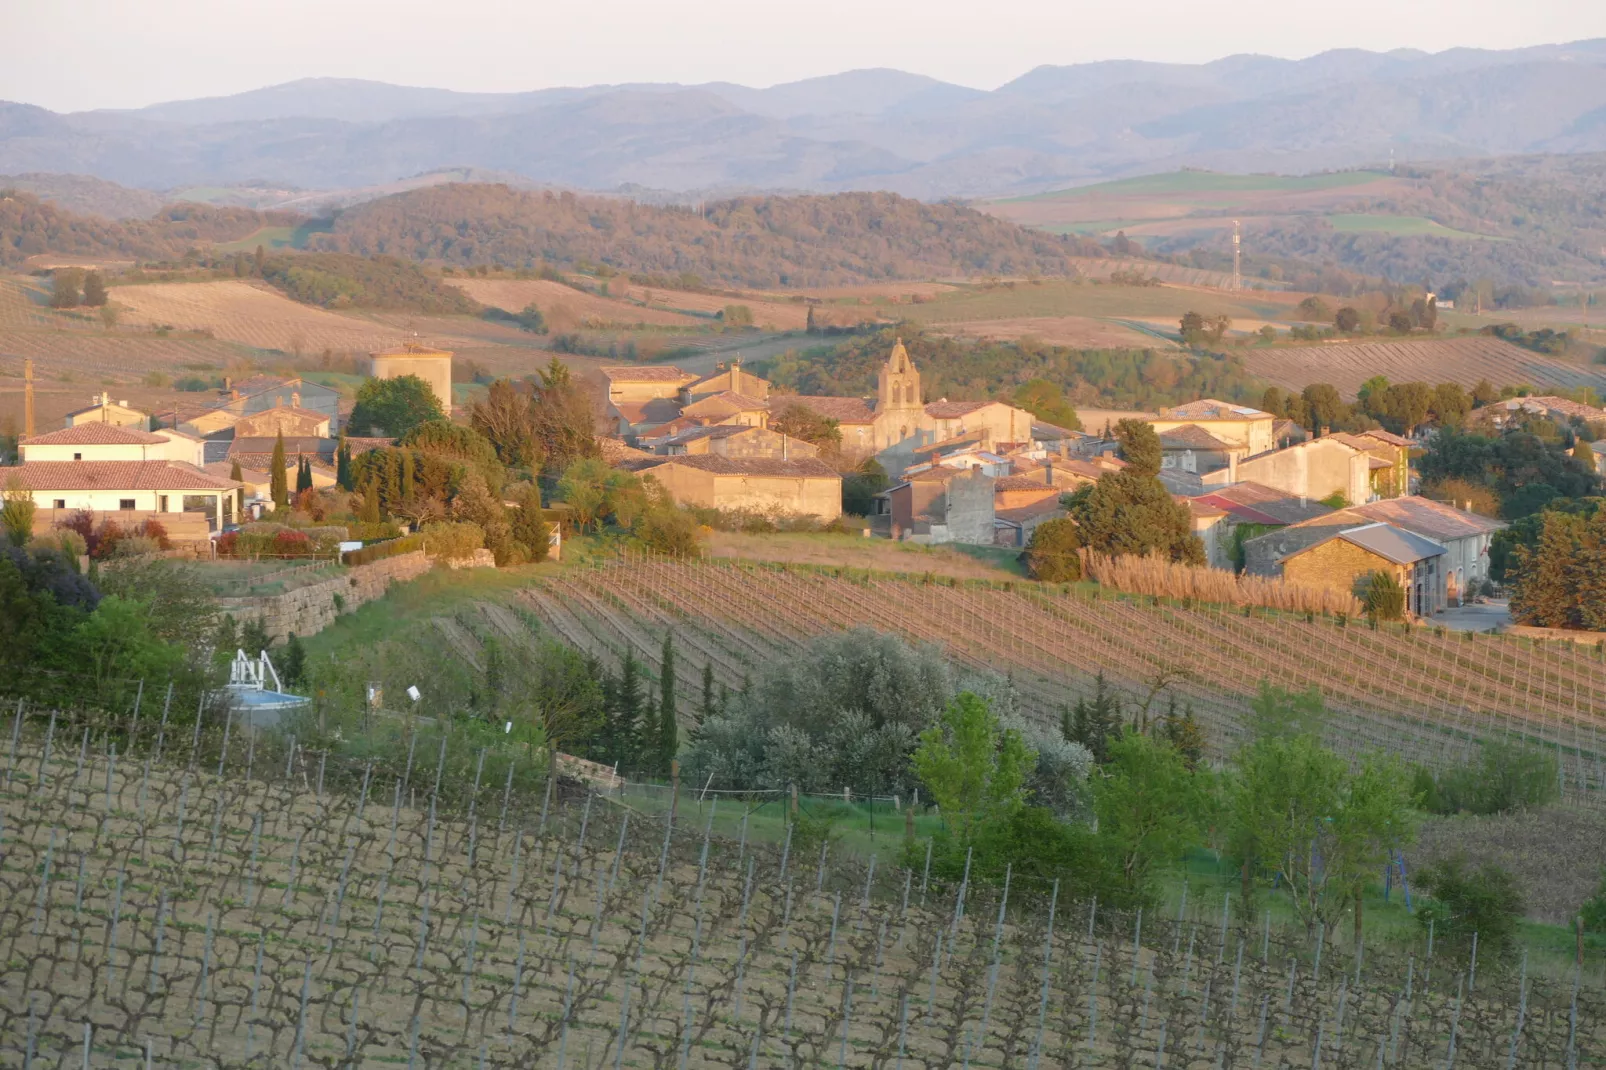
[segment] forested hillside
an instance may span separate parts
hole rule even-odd
[[[289,225],[295,217],[235,208],[183,203],[168,206],[150,219],[113,221],[94,216],[79,215],[27,193],[0,185],[0,266],[16,266],[35,254],[48,252],[66,255],[131,259],[163,259],[179,257],[202,244],[240,240],[266,225]]]
[[[463,184],[421,189],[350,208],[336,218],[332,233],[314,237],[313,248],[370,255],[379,253],[463,265],[496,264],[516,268],[534,267],[545,261],[561,265],[604,264],[623,272],[673,276],[693,274],[704,280],[751,286],[812,286],[949,275],[1071,274],[1068,256],[1101,255],[1103,248],[1090,240],[1038,233],[955,204],[927,204],[890,194],[858,193],[818,196],[740,198],[708,204],[702,216],[692,211],[649,207],[620,199],[515,191],[505,186]]]
[[[1141,349],[1079,349],[1032,342],[973,342],[920,332],[905,325],[793,356],[783,356],[756,369],[782,389],[808,395],[864,396],[875,392],[877,373],[899,333],[920,372],[925,400],[1010,398],[1036,411],[1030,392],[1016,396],[1021,387],[1038,379],[1058,388],[1070,404],[1149,409],[1203,396],[1246,401],[1258,401],[1264,386],[1247,371],[1240,356]],[[1061,421],[1045,411],[1038,414],[1054,423]]]

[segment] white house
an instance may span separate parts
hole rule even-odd
[[[131,427],[142,430],[149,426],[149,416],[145,413],[129,407],[127,400],[112,401],[107,393],[102,392],[94,398],[89,406],[67,413],[65,419],[65,426],[70,427],[92,423]]]
[[[212,530],[234,521],[241,483],[215,476],[183,462],[160,460],[33,460],[3,472],[7,485],[14,481],[31,494],[37,508],[54,522],[80,510],[102,513],[130,512],[147,513],[204,513]]]
[[[198,439],[178,438],[174,433],[155,433],[113,423],[82,423],[20,440],[19,449],[23,463],[59,461],[141,461],[174,459],[192,461]]]

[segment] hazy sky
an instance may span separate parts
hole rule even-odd
[[[1460,46],[1501,48],[1606,36],[1606,4],[1598,0],[1346,0],[1233,0],[1005,0],[813,0],[789,3],[719,0],[359,0],[74,0],[66,5],[35,0],[0,0],[0,99],[32,103],[61,111],[103,107],[136,107],[159,101],[221,95],[310,76],[349,77],[477,91],[504,91],[630,81],[733,81],[757,87],[861,67],[890,66],[989,90],[1038,65],[1120,58],[1199,62],[1246,51],[1298,59],[1334,47],[1443,49]]]

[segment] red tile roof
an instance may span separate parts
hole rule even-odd
[[[26,489],[37,491],[138,491],[225,490],[237,488],[240,484],[213,476],[192,465],[173,461],[41,461],[28,463],[9,470],[8,479],[14,472]]]
[[[1375,522],[1384,522],[1422,536],[1442,541],[1492,533],[1506,526],[1501,522],[1420,496],[1408,496],[1381,500],[1351,507],[1345,511]]]
[[[738,475],[818,478],[840,478],[840,474],[824,462],[814,458],[805,458],[784,460],[760,458],[731,458],[715,454],[681,455],[653,459],[654,463],[638,462],[630,466],[640,472],[670,464],[687,467],[720,475]]]
[[[925,413],[934,418],[942,419],[957,418],[976,411],[993,403],[988,401],[976,402],[960,402],[940,401],[925,405]]]
[[[22,439],[20,444],[25,446],[38,445],[140,445],[159,444],[168,440],[151,433],[109,423],[89,422]]]
[[[820,416],[846,424],[866,424],[875,422],[875,414],[863,399],[793,395],[772,395],[769,399],[769,407],[772,414],[782,413],[793,405],[798,405]]]

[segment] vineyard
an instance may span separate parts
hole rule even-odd
[[[1415,939],[1405,953],[1273,924],[1271,915],[1202,895],[1145,915],[1059,895],[1059,884],[1009,878],[1000,886],[940,883],[919,855],[847,860],[791,827],[781,844],[709,836],[716,811],[742,807],[736,798],[647,815],[622,802],[530,777],[540,761],[501,747],[490,756],[408,723],[370,761],[341,760],[307,723],[305,741],[250,730],[219,707],[200,719],[95,720],[17,708],[0,791],[4,833],[0,886],[0,1067],[148,1067],[706,1068],[1191,1067],[1582,1067],[1606,1061],[1606,1001],[1592,964],[1554,969]]]
[[[1482,378],[1497,386],[1524,384],[1570,388],[1589,385],[1598,390],[1606,389],[1606,373],[1578,363],[1529,351],[1494,337],[1473,336],[1456,338],[1345,343],[1287,347],[1253,348],[1245,351],[1245,363],[1255,376],[1288,389],[1299,390],[1311,382],[1328,382],[1346,396],[1353,396],[1364,381],[1379,374],[1393,381],[1457,382],[1470,390]]]
[[[1597,803],[1606,789],[1606,661],[1596,649],[1392,624],[1373,631],[1360,621],[1216,607],[1019,582],[975,581],[717,561],[690,564],[634,556],[622,562],[546,581],[522,593],[531,607],[566,643],[616,661],[627,651],[655,667],[665,630],[673,629],[683,663],[712,665],[715,678],[735,690],[765,661],[781,657],[811,636],[861,624],[939,646],[962,669],[1007,673],[1027,710],[1052,725],[1076,698],[1091,694],[1099,671],[1126,696],[1128,706],[1157,717],[1170,696],[1193,708],[1218,756],[1234,750],[1250,702],[1262,679],[1290,689],[1319,688],[1332,714],[1329,743],[1343,750],[1383,749],[1438,769],[1470,760],[1478,739],[1520,737],[1555,750],[1563,796]]]
[[[368,352],[398,343],[406,336],[403,331],[293,301],[265,285],[243,281],[226,280],[200,282],[147,284],[115,287],[112,300],[128,310],[124,317],[129,323],[147,326],[169,325],[182,330],[208,330],[218,338],[266,350],[314,353],[324,350]]]

